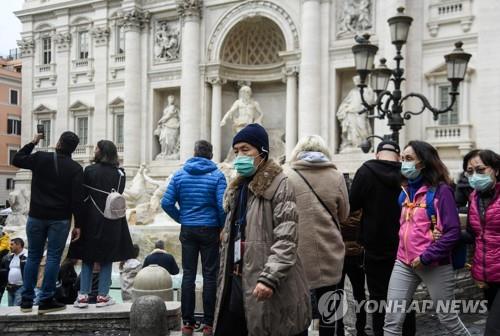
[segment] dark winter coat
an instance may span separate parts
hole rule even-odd
[[[10,264],[14,256],[14,253],[11,253],[5,256],[4,256],[0,262],[0,288],[4,288],[8,283],[8,275],[10,271]],[[19,257],[20,259],[20,266],[22,278],[24,279],[24,271],[27,259],[27,258],[23,252]]]
[[[373,254],[391,259],[396,257],[399,240],[398,234],[400,226],[399,220],[401,211],[398,200],[401,190],[401,175],[400,170],[401,164],[397,162],[381,160],[369,160],[362,165],[357,171],[352,184],[350,192],[350,201],[351,211],[363,210],[360,228],[360,243],[364,246],[366,250]]]
[[[225,220],[225,213],[223,207],[223,200],[224,194],[227,184],[224,174],[219,170],[214,162],[202,157],[193,157],[186,162],[183,168],[176,172],[170,183],[161,203],[163,209],[169,216],[182,225],[191,226],[202,226],[223,227]],[[175,207],[178,203],[179,208]]]
[[[159,249],[155,249],[153,252],[146,257],[143,264],[143,268],[144,268],[150,265],[157,265],[162,267],[170,273],[168,274],[174,275],[179,274],[179,269],[174,257],[170,254],[163,250]]]
[[[68,155],[60,153],[56,154],[56,162],[55,162],[53,153],[43,152],[42,151],[31,154],[35,146],[33,143],[29,143],[19,150],[13,159],[13,165],[19,168],[32,170],[31,194],[29,216],[39,219],[46,220],[64,220],[71,219],[72,213],[75,217],[75,226],[80,226],[81,218],[81,212],[83,200],[82,195],[82,167]],[[57,161],[57,172],[55,165]]]
[[[123,261],[134,257],[132,240],[130,234],[126,218],[112,220],[104,218],[103,216],[95,206],[89,196],[93,198],[100,210],[104,211],[107,194],[84,188],[84,196],[86,200],[84,204],[85,216],[85,221],[82,227],[81,236],[79,240],[71,244],[68,254],[69,258],[80,259],[86,262],[110,262]],[[98,163],[85,168],[84,175],[84,184],[88,185],[94,188],[109,192],[114,188],[122,194],[125,187],[125,174],[121,168],[123,175],[118,189],[119,175],[118,168],[107,164]]]

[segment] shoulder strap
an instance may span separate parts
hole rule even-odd
[[[434,201],[437,188],[436,187],[432,187],[430,188],[429,188],[426,194],[426,211],[428,216],[431,221],[431,229],[433,230],[437,222],[436,214],[436,210],[434,205]]]
[[[327,206],[324,202],[319,196],[308,181],[303,175],[300,171],[294,168],[293,170],[300,176],[316,197],[332,218],[332,219],[340,232],[340,227],[335,217]]]
[[[53,153],[53,157],[55,169],[57,175],[59,176],[58,164],[57,159],[57,152],[54,151]]]

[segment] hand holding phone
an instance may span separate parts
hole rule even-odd
[[[41,139],[44,139],[45,137],[45,129],[44,125],[40,124],[38,124],[37,127],[37,133],[41,135]]]

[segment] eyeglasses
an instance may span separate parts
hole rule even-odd
[[[474,172],[478,174],[484,174],[486,170],[489,167],[478,167],[474,168],[471,168],[466,170],[465,173],[466,176],[471,177],[474,173]]]

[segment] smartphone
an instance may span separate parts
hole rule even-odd
[[[38,134],[42,134],[42,139],[46,138],[45,137],[45,129],[44,125],[40,124],[38,124],[37,127],[37,132]]]

